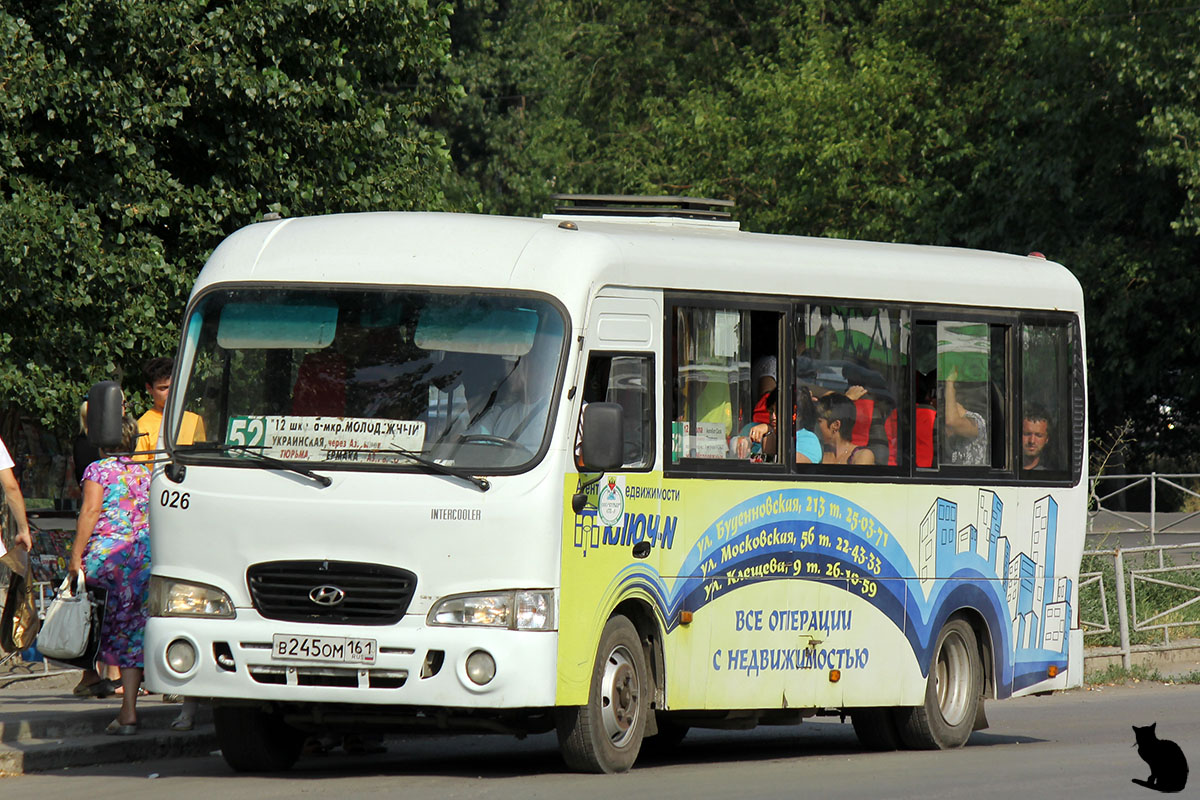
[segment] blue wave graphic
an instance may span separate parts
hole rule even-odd
[[[938,634],[954,611],[967,607],[976,610],[986,623],[991,641],[986,643],[995,657],[997,694],[1002,697],[1045,679],[1050,665],[1066,669],[1066,653],[1029,647],[1017,649],[1005,591],[1008,575],[998,576],[993,564],[973,551],[939,556],[950,560],[948,575],[929,582],[928,598],[906,553],[886,528],[871,513],[840,496],[818,491],[784,490],[761,494],[730,509],[708,528],[685,559],[678,575],[664,576],[645,562],[632,562],[613,579],[616,591],[641,590],[653,599],[662,614],[668,633],[679,626],[681,611],[698,612],[723,594],[768,580],[808,580],[832,585],[863,598],[890,620],[905,637],[926,676]]]

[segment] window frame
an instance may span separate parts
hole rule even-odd
[[[940,458],[937,467],[922,468],[917,466],[915,460],[916,409],[915,394],[915,362],[910,349],[909,422],[910,437],[909,443],[910,477],[916,480],[936,479],[935,483],[991,483],[1009,480],[1015,477],[1016,432],[1020,429],[1012,423],[1013,409],[1019,406],[1019,398],[1013,395],[1020,390],[1013,385],[1014,363],[1014,331],[1020,326],[1020,310],[975,309],[952,306],[921,305],[912,307],[910,322],[914,329],[919,324],[935,324],[939,322],[961,322],[985,324],[1005,328],[1003,338],[1005,350],[1003,356],[1006,384],[1002,407],[1005,417],[1002,429],[1005,435],[1003,453],[1005,466],[942,464]],[[995,445],[989,442],[989,449],[995,454]]]
[[[910,471],[907,462],[911,461],[912,441],[912,421],[905,415],[899,414],[902,404],[912,405],[912,381],[910,373],[903,397],[897,398],[897,413],[898,437],[905,443],[903,455],[895,466],[875,463],[871,465],[795,464],[793,457],[790,471],[804,478],[824,480],[849,480],[861,478],[889,481],[901,480],[910,476]],[[898,301],[880,301],[842,298],[802,297],[791,300],[793,307],[789,321],[792,359],[794,365],[796,344],[799,340],[797,327],[801,307],[832,305],[862,308],[887,308],[902,314],[908,313],[910,346],[906,356],[909,362],[908,372],[911,373],[911,336],[912,314],[909,305]],[[789,388],[794,395],[795,383],[794,377]]]
[[[1014,468],[1016,478],[1022,485],[1041,485],[1054,486],[1066,483],[1072,485],[1080,479],[1086,442],[1086,388],[1084,380],[1082,338],[1077,316],[1066,312],[1051,312],[1030,311],[1021,314],[1014,334],[1019,349],[1015,353],[1017,375],[1020,383],[1017,391],[1014,432],[1015,461]],[[1070,373],[1066,385],[1068,395],[1057,409],[1067,412],[1065,450],[1062,455],[1066,463],[1062,469],[1028,471],[1021,468],[1020,457],[1021,425],[1024,413],[1024,355],[1019,338],[1026,326],[1062,327],[1068,336],[1065,347]]]
[[[754,462],[738,459],[706,459],[681,457],[678,462],[673,461],[672,437],[674,418],[665,405],[669,399],[674,409],[676,379],[677,375],[675,325],[676,311],[681,308],[735,309],[739,311],[776,313],[780,314],[779,348],[792,348],[790,327],[787,318],[791,299],[767,295],[697,292],[669,292],[664,292],[664,316],[663,349],[666,364],[662,372],[664,433],[662,445],[663,471],[674,476],[691,476],[695,475],[782,479],[789,475],[788,460],[794,461],[794,442],[781,435],[777,462]],[[777,407],[792,401],[790,383],[785,390],[785,381],[791,381],[791,369],[786,369],[777,356]],[[779,429],[788,433],[792,427],[790,421]]]
[[[611,358],[623,357],[636,358],[649,362],[650,371],[646,389],[648,394],[649,414],[645,444],[646,465],[641,467],[630,467],[623,464],[611,472],[618,473],[646,473],[654,471],[656,467],[655,460],[656,449],[653,445],[657,438],[656,421],[657,414],[656,369],[657,356],[653,350],[632,350],[594,349],[586,352],[583,375],[585,382],[594,358]],[[584,405],[582,395],[580,401],[580,412],[575,423],[576,437],[580,432]],[[581,384],[580,393],[583,389]]]

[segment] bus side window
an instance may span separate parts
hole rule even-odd
[[[1022,410],[1019,446],[1022,478],[1037,480],[1047,472],[1060,472],[1069,469],[1070,448],[1071,344],[1070,329],[1066,324],[1024,324],[1021,328],[1021,388]]]
[[[901,422],[900,399],[906,396],[909,349],[908,312],[893,307],[811,304],[798,307],[796,320],[797,350],[795,360],[796,434],[798,462],[834,465],[896,467],[903,463],[905,450],[902,432],[908,426],[907,418]]]
[[[672,464],[685,459],[705,459],[760,463],[778,463],[781,455],[790,453],[791,447],[779,437],[792,429],[790,415],[777,410],[773,418],[768,403],[784,395],[777,390],[781,368],[786,372],[790,366],[777,358],[781,348],[783,313],[773,310],[679,306],[674,313],[674,365],[671,422]]]
[[[652,467],[653,411],[653,359],[651,355],[636,354],[593,354],[589,359],[582,392],[583,405],[593,402],[619,403],[623,410],[623,469],[639,469]],[[581,426],[577,435],[576,457],[580,455],[579,444]]]
[[[915,401],[914,418],[914,455],[917,468],[960,467],[1005,468],[1006,464],[1005,431],[1005,352],[1008,329],[1004,326],[974,321],[940,320],[915,325],[914,370]]]

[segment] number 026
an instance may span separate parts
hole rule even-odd
[[[175,508],[183,510],[188,510],[190,503],[190,494],[186,492],[182,492],[167,489],[162,491],[160,498],[160,505],[169,508]]]

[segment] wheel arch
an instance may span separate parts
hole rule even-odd
[[[650,666],[655,688],[653,696],[652,711],[665,708],[666,683],[665,650],[662,635],[662,627],[651,603],[642,597],[629,597],[618,604],[610,616],[623,615],[631,621],[637,631],[645,654],[646,662]]]

